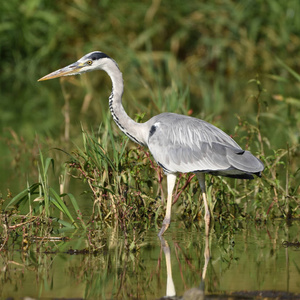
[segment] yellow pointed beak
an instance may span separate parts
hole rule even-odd
[[[81,69],[84,65],[85,64],[81,63],[75,62],[77,63],[74,63],[65,67],[55,71],[39,79],[38,80],[38,81],[42,81],[56,78],[60,77],[65,76],[75,75],[79,73]]]

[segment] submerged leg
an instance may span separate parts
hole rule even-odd
[[[209,233],[210,217],[210,213],[207,200],[206,194],[205,177],[205,173],[196,173],[196,175],[198,179],[202,193],[205,209],[205,218],[204,216],[205,222],[205,230],[207,236]]]
[[[162,227],[158,235],[158,236],[162,236],[169,226],[171,219],[171,213],[172,199],[172,195],[176,180],[176,175],[174,174],[168,174],[167,177],[167,183],[168,191],[167,204],[166,213],[165,217],[163,221]]]

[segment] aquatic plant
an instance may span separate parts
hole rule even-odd
[[[94,203],[90,221],[92,222],[99,221],[110,223],[116,223],[123,229],[136,227],[143,227],[147,225],[156,214],[158,203],[155,198],[161,190],[152,185],[151,179],[155,173],[153,169],[146,166],[150,155],[139,147],[128,147],[128,139],[123,137],[115,137],[109,122],[105,122],[105,128],[100,127],[97,135],[82,131],[83,141],[83,149],[78,148],[72,153],[71,158],[67,164],[73,177],[87,182],[92,194]],[[145,220],[147,224],[143,224]]]
[[[79,217],[81,213],[77,203],[73,195],[69,193],[59,193],[50,185],[48,175],[49,169],[54,167],[54,160],[48,157],[44,159],[42,151],[40,149],[40,163],[38,166],[39,175],[38,182],[31,184],[27,183],[27,188],[22,191],[11,199],[2,210],[5,217],[5,226],[7,230],[17,227],[22,226],[23,222],[17,223],[19,219],[24,219],[29,220],[41,222],[43,220],[48,223],[57,222],[62,225],[71,228],[77,228],[78,226],[65,203],[64,197],[68,196],[68,197]],[[71,223],[70,223],[62,218],[67,217]]]

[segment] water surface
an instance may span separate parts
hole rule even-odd
[[[93,232],[69,232],[61,235],[71,238],[67,241],[49,241],[43,244],[39,241],[30,241],[29,251],[22,251],[22,237],[17,238],[11,247],[15,250],[0,252],[1,271],[0,276],[1,289],[0,294],[1,299],[23,299],[24,296],[41,299],[75,298],[80,299],[157,299],[167,296],[184,296],[183,299],[197,299],[196,294],[212,298],[218,298],[230,295],[240,298],[244,295],[255,295],[259,292],[300,293],[299,230],[299,222],[289,226],[285,223],[272,223],[261,225],[245,223],[232,226],[232,230],[223,230],[221,225],[215,223],[209,238],[205,238],[203,228],[197,224],[188,225],[178,221],[173,223],[161,241],[157,236],[158,228],[140,233],[125,233],[112,228]],[[81,251],[88,248],[99,249],[93,253]],[[189,293],[194,293],[192,298],[188,298]]]

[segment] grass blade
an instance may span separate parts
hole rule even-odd
[[[76,228],[78,228],[78,226],[75,222],[70,212],[66,206],[64,202],[61,198],[53,188],[50,188],[50,191],[53,197],[50,198],[51,202],[62,212],[70,219]]]

